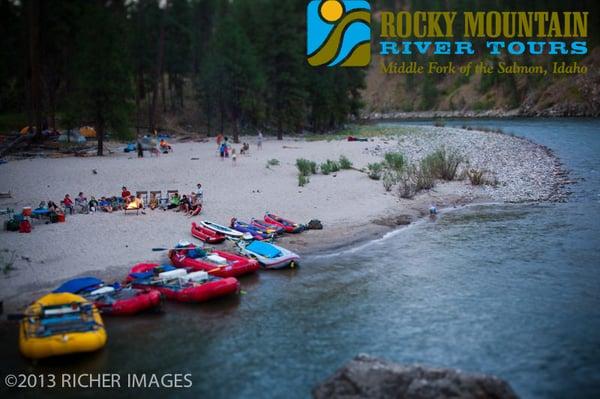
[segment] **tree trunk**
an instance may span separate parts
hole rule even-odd
[[[136,119],[136,133],[139,137],[140,132],[141,116],[141,98],[143,90],[143,76],[142,72],[138,70],[137,77],[137,82],[135,92],[135,97]]]
[[[152,97],[152,102],[149,120],[150,132],[153,133],[156,127],[156,121],[157,101],[159,85],[161,79],[162,69],[164,54],[165,30],[165,17],[166,9],[161,16],[159,39],[159,44],[157,60],[156,65],[156,72],[154,82],[153,92]]]
[[[220,134],[223,134],[224,136],[224,119],[225,117],[224,106],[222,98],[221,97],[219,102],[220,120]]]
[[[97,129],[98,127],[97,136],[97,144],[98,142],[97,151],[97,156],[103,156],[103,148],[105,129],[105,125],[104,118],[100,115],[98,115],[97,120]]]
[[[234,116],[234,129],[233,142],[235,143],[239,143],[239,139],[240,123],[238,115]]]
[[[277,133],[277,138],[278,140],[282,140],[283,138],[283,129],[281,120],[279,118],[278,122]]]
[[[31,110],[34,120],[36,128],[36,137],[41,137],[42,127],[41,102],[41,73],[40,69],[39,28],[40,0],[31,0],[28,2],[29,14],[29,51],[31,74]]]
[[[162,77],[161,94],[163,106],[163,113],[166,113],[167,111],[166,91],[166,75],[165,73],[161,73]]]

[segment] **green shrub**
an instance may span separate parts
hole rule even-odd
[[[382,164],[377,162],[375,163],[371,163],[367,165],[367,173],[369,177],[370,178],[374,180],[379,180],[381,179],[381,175],[384,169]]]
[[[308,176],[305,176],[301,174],[299,174],[298,177],[298,186],[302,187],[309,183],[309,181],[310,181]]]
[[[302,158],[300,158],[296,160],[296,165],[299,171],[300,175],[307,176],[311,175],[316,173],[317,167],[316,163]]]
[[[267,161],[267,165],[270,166],[278,166],[280,163],[278,159],[271,159]]]
[[[352,163],[345,155],[341,155],[339,159],[339,163],[340,169],[346,170],[347,169],[351,169],[352,167]]]
[[[340,170],[340,168],[339,164],[335,161],[329,160],[328,158],[328,160],[320,165],[320,169],[323,174],[326,175],[336,172]]]
[[[455,150],[446,150],[444,146],[432,153],[428,155],[421,162],[421,168],[423,172],[435,178],[451,181],[455,179],[457,174],[458,166],[463,162],[464,158]]]
[[[398,179],[396,174],[388,170],[387,170],[383,173],[383,177],[382,182],[385,190],[388,192],[390,191],[394,184],[396,184]]]
[[[404,156],[398,152],[389,152],[384,155],[384,161],[385,167],[400,174],[406,163]]]
[[[466,173],[472,185],[481,185],[485,183],[485,181],[483,176],[484,174],[484,170],[471,169],[466,171]]]
[[[11,271],[16,270],[14,266],[16,257],[16,251],[12,251],[7,249],[0,250],[0,268],[5,275],[10,273]]]
[[[420,191],[434,187],[434,179],[429,172],[420,165],[417,167],[413,165],[408,165],[400,177],[399,188],[399,195],[403,198],[412,198]]]

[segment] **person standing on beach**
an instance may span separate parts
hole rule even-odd
[[[257,143],[257,147],[258,149],[262,149],[263,134],[260,130],[258,133]]]
[[[224,157],[227,158],[229,157],[229,148],[228,137],[224,137],[223,147],[224,149]]]
[[[143,148],[141,143],[138,139],[137,144],[137,154],[138,158],[142,158],[144,156],[143,152]]]
[[[203,193],[202,184],[198,182],[196,192],[196,196],[198,200],[200,203],[201,205],[203,202]]]

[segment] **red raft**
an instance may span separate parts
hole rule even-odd
[[[191,232],[192,236],[199,239],[204,242],[211,244],[215,244],[223,242],[226,238],[224,234],[219,233],[213,230],[207,228],[203,226],[199,226],[194,222],[192,223]]]
[[[273,214],[267,213],[264,217],[265,222],[282,228],[288,233],[299,233],[305,230],[305,226],[300,224],[295,223]]]
[[[84,297],[95,305],[103,314],[118,315],[133,315],[149,309],[155,308],[160,306],[162,301],[161,292],[151,289],[138,289],[127,286],[124,287],[117,283],[109,285],[94,277],[82,277],[73,279],[67,281],[52,292],[65,292],[74,293]]]
[[[137,265],[132,268],[126,280],[129,283],[138,288],[152,288],[159,291],[168,299],[183,302],[201,302],[233,294],[239,292],[240,286],[238,280],[232,277],[224,278],[210,276],[205,272],[201,271],[188,274],[186,270],[182,269],[176,269],[171,265],[161,266],[157,264],[147,264],[143,263]],[[195,278],[199,274],[203,274],[207,277],[198,280]]]
[[[169,257],[172,263],[177,267],[189,268],[195,271],[205,271],[214,276],[223,277],[236,277],[257,271],[260,267],[258,261],[223,251],[213,249],[209,253],[191,244],[184,248],[169,251]]]
[[[124,298],[113,303],[105,303],[101,301],[95,301],[94,304],[98,307],[101,312],[116,315],[133,315],[149,309],[156,308],[161,305],[162,296],[159,291],[153,289],[149,289],[130,298]]]

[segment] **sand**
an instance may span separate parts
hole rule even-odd
[[[227,224],[232,216],[247,221],[252,217],[262,217],[266,210],[303,223],[313,218],[320,219],[325,227],[323,231],[310,231],[282,239],[281,244],[303,255],[377,237],[397,226],[411,221],[426,213],[430,203],[434,202],[441,207],[496,200],[490,187],[472,187],[467,181],[438,184],[434,189],[409,200],[401,199],[393,192],[385,192],[381,182],[372,180],[358,170],[344,170],[331,175],[314,175],[306,187],[299,187],[295,160],[301,157],[320,162],[346,155],[358,169],[381,159],[381,153],[410,141],[410,135],[402,139],[376,138],[368,142],[326,141],[305,141],[301,139],[264,140],[262,150],[256,149],[254,138],[241,138],[251,143],[250,155],[238,155],[236,162],[219,158],[215,141],[174,143],[174,151],[166,155],[138,159],[135,155],[121,152],[122,145],[110,144],[116,152],[104,157],[36,158],[10,161],[0,167],[0,192],[12,192],[12,199],[0,199],[0,208],[34,206],[43,200],[60,201],[67,192],[74,197],[81,191],[87,196],[119,195],[121,186],[126,185],[131,191],[177,189],[183,194],[193,191],[199,181],[204,187],[204,206],[202,214],[192,219],[174,211],[148,210],[145,215],[126,214],[122,212],[67,216],[67,223],[47,224],[35,221],[31,235],[0,231],[0,250],[9,250],[0,253],[6,259],[15,254],[14,270],[0,274],[0,297],[6,311],[15,310],[71,276],[94,275],[108,279],[122,279],[133,264],[144,261],[166,262],[166,252],[152,252],[152,247],[168,247],[183,239],[198,242],[190,236],[190,222],[205,219]],[[498,146],[511,149],[507,156],[527,174],[530,151],[538,151],[535,157],[548,157],[536,162],[551,166],[556,160],[532,144],[526,152],[513,151],[517,138],[489,133],[455,130],[449,137],[442,136],[445,143],[460,139],[469,141],[481,136],[491,156],[499,151]],[[279,159],[280,165],[266,167],[268,159]],[[540,189],[547,189],[554,181],[541,182]],[[415,130],[416,139],[422,134]]]

